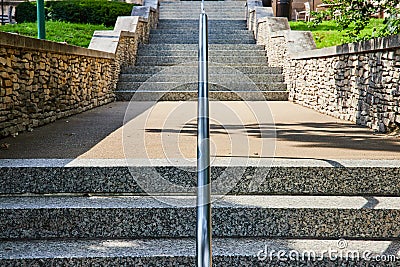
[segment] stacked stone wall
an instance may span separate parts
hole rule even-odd
[[[7,33],[0,33],[0,136],[12,135],[53,121],[60,118],[78,113],[104,104],[114,100],[114,92],[116,81],[114,55],[97,51],[91,51],[87,49],[34,39]]]
[[[286,19],[264,17],[257,20],[257,44],[264,45],[268,58],[268,65],[276,67],[282,67],[289,92],[289,100],[299,104],[316,110],[322,113],[369,127],[380,132],[388,132],[400,129],[400,39],[399,35],[382,38],[377,38],[373,40],[322,49],[315,49],[315,45],[310,32],[291,31],[287,24]]]
[[[115,91],[120,71],[123,67],[135,64],[137,52],[139,44],[148,42],[150,29],[156,27],[158,22],[158,0],[148,0],[145,4],[148,10],[146,17],[133,16],[129,17],[119,17],[114,31],[96,31],[88,49],[55,42],[34,39],[14,34],[0,32],[0,137],[12,135],[49,123],[61,118],[82,112],[115,100]],[[119,19],[128,23],[118,24]],[[134,7],[134,11],[143,7]],[[100,36],[96,38],[96,33]]]
[[[389,132],[400,128],[400,45],[397,45],[398,35],[362,43],[337,47],[335,52],[331,53],[329,51],[317,57],[309,55],[298,55],[292,59],[287,70],[287,78],[290,82],[290,99],[294,102],[314,109],[320,112],[357,123],[371,128],[380,132]]]

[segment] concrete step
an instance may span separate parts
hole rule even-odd
[[[236,39],[245,38],[249,38],[254,39],[254,36],[252,32],[248,31],[242,31],[238,32],[213,32],[209,33],[209,40],[216,39],[225,39],[232,38]],[[180,37],[181,38],[188,39],[186,38],[198,40],[198,32],[186,32],[182,31],[173,33],[166,33],[162,30],[159,32],[155,32],[150,35],[150,39],[157,37],[158,38],[165,38],[176,39]]]
[[[145,49],[140,49],[138,55],[141,56],[150,56],[169,57],[173,56],[174,57],[198,57],[198,50],[167,50]],[[266,52],[263,50],[209,50],[209,58],[222,57],[251,57],[253,56],[266,57]]]
[[[206,13],[209,18],[216,17],[237,17],[241,16],[241,19],[244,20],[245,18],[245,9],[244,7],[242,8],[230,8],[227,10],[210,10],[206,11]],[[196,20],[199,17],[201,13],[200,9],[193,10],[195,9],[189,10],[185,9],[185,12],[182,12],[179,8],[175,8],[163,9],[164,8],[160,9],[160,15],[166,17],[170,15],[176,16],[178,17],[183,16],[181,17],[190,16],[196,16]]]
[[[205,7],[209,6],[213,7],[218,6],[233,6],[231,7],[238,6],[243,6],[247,3],[244,1],[205,1],[204,3]],[[170,6],[180,6],[193,7],[200,6],[200,2],[186,1],[176,1],[170,2],[166,1],[162,1],[160,4],[161,7]]]
[[[246,29],[217,29],[213,28],[208,30],[210,35],[215,34],[220,34],[218,33],[227,34],[225,33],[232,34],[249,34],[247,33],[251,32]],[[152,34],[188,34],[188,33],[187,29],[154,29],[149,32]],[[193,32],[192,34],[194,35],[197,33]]]
[[[7,266],[196,266],[196,240],[192,238],[159,238],[157,239],[110,239],[88,240],[51,240],[29,241],[10,241],[0,242],[0,266]],[[375,241],[345,240],[288,239],[248,238],[214,238],[212,246],[213,252],[213,266],[255,266],[348,266],[395,266],[400,257],[398,250],[398,241],[388,240]],[[338,251],[329,255],[328,251]]]
[[[160,31],[172,29],[177,29],[178,31],[193,32],[198,32],[199,29],[198,22],[195,22],[198,24],[194,25],[181,25],[175,24],[168,26],[159,25],[156,30],[156,31]],[[209,31],[209,32],[221,30],[222,31],[229,31],[227,32],[234,30],[248,31],[248,29],[246,25],[242,25],[222,27],[217,26],[213,25],[215,26],[208,27]]]
[[[189,20],[185,20],[183,21],[179,19],[160,19],[158,23],[164,25],[169,23],[182,24],[192,25],[197,22],[198,22],[199,19],[197,18],[198,19]],[[216,20],[210,21],[210,25],[220,25],[218,24],[227,25],[240,25],[247,24],[246,20],[244,19],[241,21],[235,21],[237,20],[230,21],[222,20],[220,21]]]
[[[157,28],[170,28],[172,27],[180,29],[181,28],[198,28],[199,24],[199,20],[198,18],[196,19],[189,19],[185,20],[179,19],[160,19]],[[209,28],[226,28],[247,27],[247,23],[246,20],[242,19],[243,20],[210,20],[208,24]]]
[[[237,6],[246,4],[245,3],[245,1],[242,0],[238,1],[206,1],[204,2],[205,6],[214,6],[237,5]],[[199,5],[200,3],[201,2],[185,1],[177,1],[173,0],[175,1],[164,1],[160,2],[160,6],[179,5],[192,6],[195,4]]]
[[[244,9],[246,4],[244,0],[242,3],[235,3],[221,2],[216,4],[210,3],[205,3],[204,7],[212,8],[209,11],[213,11],[217,8],[222,8],[222,7],[234,9]],[[160,3],[160,9],[168,9],[181,8],[185,8],[185,10],[196,10],[196,11],[200,10],[200,6],[201,6],[199,2],[195,3],[188,4],[186,3],[166,4]]]
[[[174,15],[173,14],[169,15],[165,14],[167,15],[160,14],[160,19],[180,19],[184,20],[191,19],[195,19],[199,17],[199,15],[194,14],[192,15],[188,14]],[[212,16],[212,15],[207,18],[209,18],[209,22],[215,20],[227,20],[231,21],[234,20],[238,20],[242,21],[245,17],[244,13],[243,15],[229,16],[230,15],[225,16],[217,15]]]
[[[158,24],[156,31],[157,30],[161,30],[176,29],[188,32],[194,32],[198,31],[199,28],[198,21],[195,21],[191,24],[182,24],[176,23],[162,24]],[[234,29],[235,30],[248,30],[247,25],[242,23],[237,25],[216,25],[210,24],[214,20],[210,20],[209,23],[209,28],[208,26],[209,31],[218,31],[218,29],[230,30]]]
[[[123,69],[121,73],[128,74],[128,73],[139,74],[155,74],[159,72],[170,73],[177,73],[195,75],[197,74],[198,69],[197,65],[192,65],[184,64],[186,65],[162,66],[137,66],[127,67]],[[234,65],[228,66],[224,65],[212,64],[214,65],[209,67],[209,74],[219,74],[226,73],[231,74],[235,72],[240,72],[244,74],[282,74],[282,68],[278,67],[258,66]]]
[[[192,17],[192,19],[198,19],[201,13],[200,9],[193,9],[189,10],[185,8],[185,12],[182,12],[182,9],[178,7],[174,7],[176,8],[161,8],[160,10],[160,18],[163,19],[175,19],[172,17],[176,16],[177,18],[184,17]],[[236,18],[236,17],[242,20],[246,19],[245,18],[245,13],[246,9],[244,7],[242,8],[227,8],[227,10],[216,10],[212,9],[206,10],[206,13],[209,19],[220,19],[224,17],[229,17]],[[163,18],[161,18],[162,15]]]
[[[214,17],[229,16],[235,17],[240,15],[242,20],[245,19],[245,15],[246,9],[245,7],[227,7],[222,10],[219,8],[209,8],[206,12],[207,16],[210,18]],[[165,15],[187,16],[187,15],[191,16],[195,16],[199,17],[201,13],[200,9],[190,9],[183,7],[184,8],[184,12],[182,12],[182,7],[169,7],[167,8],[164,7],[160,8],[160,15],[167,16]]]
[[[68,196],[49,196],[47,197],[2,197],[0,203],[0,239],[14,239],[87,238],[130,238],[195,237],[196,205],[196,196],[157,196],[153,197],[141,196],[96,196],[90,197]],[[327,196],[214,196],[212,204],[213,208],[213,236],[218,237],[253,237],[354,239],[358,238],[371,239],[383,239],[398,238],[400,234],[400,197],[372,197],[366,198],[361,196],[349,197]]]
[[[192,7],[172,6],[161,6],[160,9],[160,13],[164,13],[189,14],[195,14],[199,15],[200,14],[200,10],[198,6]],[[239,14],[244,14],[246,9],[244,6],[237,7],[233,6],[229,7],[225,7],[225,10],[221,10],[219,7],[215,8],[210,8],[206,11],[207,15],[212,14],[236,14],[241,13]],[[184,8],[185,12],[182,12],[182,8]],[[218,8],[220,10],[215,10]]]
[[[350,160],[282,160],[276,159],[272,161],[264,161],[252,164],[247,162],[234,161],[230,167],[226,167],[226,163],[215,162],[211,169],[212,187],[212,193],[219,194],[224,191],[227,186],[232,194],[256,194],[327,195],[400,196],[398,181],[400,170],[398,161],[364,160],[366,161]],[[59,160],[9,160],[1,161],[0,176],[0,195],[80,193],[109,194],[120,193],[141,194],[145,193],[140,186],[142,181],[148,181],[152,187],[146,192],[151,193],[195,193],[194,189],[196,181],[196,170],[194,166],[177,165],[182,167],[169,166],[168,161],[146,160],[131,160],[128,166],[125,160],[92,160]],[[160,178],[182,187],[176,188],[157,182]],[[222,185],[217,182],[227,179],[231,184]]]
[[[208,1],[204,1],[205,5],[240,5],[245,4],[245,2],[244,0],[236,1],[229,1],[231,0],[225,1],[221,1],[212,0]],[[159,4],[164,5],[173,5],[177,4],[186,5],[184,4],[191,6],[196,3],[200,3],[199,2],[187,1],[174,0],[170,1],[168,0],[164,0]]]
[[[192,62],[197,62],[198,58],[197,56],[182,57],[174,56],[167,56],[163,57],[159,56],[145,56],[139,55],[137,58],[136,65],[141,66],[168,66],[180,64],[186,64]],[[243,56],[239,57],[229,56],[231,57],[217,56],[215,57],[209,57],[209,63],[230,64],[236,64],[259,65],[267,65],[267,58],[264,56],[253,56],[245,57]]]
[[[155,35],[150,35],[150,43],[161,43],[173,41],[178,41],[176,42],[181,43],[181,41],[197,42],[198,44],[198,35],[194,34],[186,34],[182,35],[178,34],[153,34]],[[232,42],[238,43],[239,40],[243,40],[245,44],[252,42],[255,44],[255,41],[253,37],[249,34],[244,35],[222,34],[217,34],[215,35],[210,35],[208,39],[209,43],[214,43],[217,41],[221,42],[222,41],[226,41],[224,42],[229,43],[229,41],[234,41]]]
[[[146,74],[121,74],[118,82],[180,82],[184,83],[193,82],[197,82],[199,76],[195,75],[178,75],[162,74],[158,75]],[[215,83],[226,84],[236,80],[242,82],[246,81],[248,82],[269,83],[284,82],[283,75],[279,74],[267,74],[251,75],[240,77],[234,74],[227,74],[225,75],[209,75],[209,83]]]
[[[196,101],[198,96],[197,88],[195,91],[181,91],[177,90],[169,91],[162,90],[158,91],[154,90],[132,90],[116,91],[116,97],[117,101],[148,101],[152,102],[165,101]],[[289,91],[262,91],[256,90],[252,91],[248,90],[244,91],[234,90],[236,91],[209,91],[209,101],[288,101]]]
[[[186,83],[180,82],[148,82],[144,83],[140,82],[126,82],[120,81],[117,86],[117,92],[126,91],[158,91],[162,92],[175,91],[185,92],[186,91],[198,91],[198,84],[197,80]],[[233,81],[229,81],[225,82],[219,81],[216,83],[209,82],[209,91],[231,91],[235,92],[236,91],[242,92],[251,91],[285,91],[287,88],[286,84],[280,82],[262,83],[255,83],[249,80],[239,82]]]
[[[196,3],[188,4],[184,3],[184,4],[179,3],[175,4],[168,4],[164,5],[163,3],[160,3],[160,8],[161,10],[168,9],[174,9],[178,8],[178,10],[182,8],[189,11],[199,11],[201,6],[202,5],[198,2]],[[233,9],[245,9],[245,4],[247,3],[243,2],[240,4],[235,3],[231,4],[231,3],[226,2],[222,4],[209,4],[205,3],[204,7],[208,7],[211,11],[213,11],[218,8],[218,9],[223,7]]]
[[[201,10],[198,5],[190,7],[174,6],[161,6],[160,9],[160,13],[167,13],[186,14],[186,13],[193,14],[201,14]],[[207,15],[212,14],[231,14],[244,13],[246,9],[245,6],[237,7],[233,6],[229,6],[222,9],[222,7],[211,7],[206,10]]]
[[[199,10],[200,8],[200,2],[193,3],[187,4],[187,2],[178,2],[174,4],[170,3],[166,4],[163,2],[160,3],[160,7],[161,9],[168,8],[184,8],[190,10]],[[244,2],[246,1],[242,1],[242,3],[238,3],[220,2],[211,3],[209,2],[205,2],[205,7],[214,8],[219,8],[223,7],[230,8],[244,8],[246,3]]]
[[[198,44],[198,40],[196,39],[190,39],[176,38],[152,37],[151,35],[150,39],[150,43],[154,43],[175,44]],[[249,38],[243,39],[235,39],[229,38],[231,39],[218,38],[220,39],[209,39],[209,44],[256,44],[255,40]]]
[[[140,45],[139,48],[139,53],[143,50],[157,50],[155,51],[173,50],[198,51],[198,44],[149,44],[145,45]],[[209,47],[209,51],[218,50],[249,50],[253,51],[255,50],[264,51],[264,46],[251,44],[210,44]]]

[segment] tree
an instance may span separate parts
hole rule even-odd
[[[400,24],[399,17],[400,11],[399,6],[400,0],[324,0],[323,2],[332,6],[326,10],[313,13],[315,17],[314,23],[318,24],[323,20],[327,18],[334,18],[337,22],[339,27],[346,32],[347,40],[344,42],[360,41],[376,37],[381,37],[400,33]],[[361,33],[370,22],[371,18],[379,14],[385,15],[382,28],[373,30],[372,35],[365,35]]]

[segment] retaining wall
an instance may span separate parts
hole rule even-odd
[[[398,129],[400,124],[400,39],[397,35],[389,37],[376,39],[365,42],[340,46],[293,55],[287,71],[287,78],[290,82],[290,99],[295,102],[333,116],[367,126],[380,132],[388,132]]]
[[[96,31],[92,39],[89,49],[53,42],[35,39],[14,34],[0,32],[0,137],[16,134],[56,120],[68,116],[114,101],[117,82],[121,68],[135,63],[138,44],[142,42],[147,42],[150,29],[156,27],[158,19],[158,0],[147,0],[144,7],[133,7],[132,16],[126,17],[119,17],[113,31]]]
[[[115,73],[115,60],[113,54],[97,51],[46,41],[0,32],[0,136],[6,136],[37,127],[63,117],[78,113],[114,100],[114,92],[117,77]]]
[[[378,38],[370,41],[320,49],[315,49],[315,45],[310,32],[291,31],[286,18],[279,18],[263,17],[257,19],[257,26],[252,23],[258,45],[265,45],[269,66],[282,67],[289,92],[289,100],[318,111],[342,119],[352,121],[358,124],[367,126],[380,132],[386,132],[399,129],[400,123],[400,36],[394,36],[383,38]]]

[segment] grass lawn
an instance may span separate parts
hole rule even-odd
[[[114,28],[112,27],[107,27],[103,25],[79,24],[64,22],[46,21],[46,39],[49,40],[59,42],[65,42],[69,44],[84,47],[88,47],[94,31],[97,30],[109,30]],[[19,24],[9,24],[0,26],[0,31],[18,33],[25,36],[37,37],[37,23],[21,23]]]
[[[290,22],[290,26],[292,30],[306,31],[311,31],[317,46],[317,48],[321,48],[326,47],[338,45],[346,43],[345,32],[338,29],[336,22],[332,20],[333,21],[324,21],[316,27],[312,27],[311,24],[300,21],[296,22],[292,21]],[[370,24],[368,26],[361,34],[370,36],[374,28],[378,29],[382,27],[383,19],[372,19]]]

